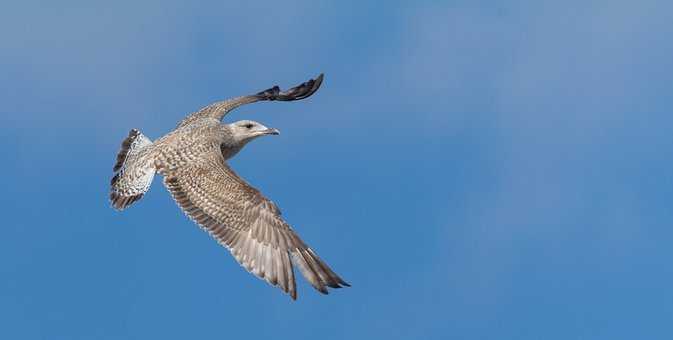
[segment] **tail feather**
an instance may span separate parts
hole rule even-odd
[[[132,129],[122,143],[121,148],[117,156],[113,171],[116,172],[120,170],[124,164],[129,154],[142,148],[152,143],[149,139],[140,133],[140,131],[136,129]]]
[[[111,181],[111,186],[110,201],[115,209],[122,210],[140,199],[149,188],[155,173],[155,169],[147,152],[143,152],[152,144],[152,141],[143,135],[137,129],[132,129],[122,143],[121,148],[117,156],[113,170],[115,173]]]

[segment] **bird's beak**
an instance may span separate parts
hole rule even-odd
[[[274,128],[269,128],[264,131],[264,134],[269,135],[278,135],[280,134],[279,130],[278,130]]]

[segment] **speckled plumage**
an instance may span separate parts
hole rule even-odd
[[[283,92],[277,86],[250,96],[239,97],[211,104],[185,118],[174,131],[153,142],[136,130],[132,130],[122,144],[114,169],[115,174],[111,182],[111,204],[117,209],[122,210],[141,198],[148,189],[156,171],[164,177],[164,184],[182,210],[203,229],[230,251],[237,261],[250,272],[287,293],[296,300],[296,287],[292,263],[296,264],[305,278],[320,292],[327,294],[327,287],[338,288],[348,285],[323,262],[311,248],[307,246],[282,218],[280,211],[275,204],[233,172],[226,162],[243,148],[251,140],[262,135],[277,134],[277,130],[268,128],[256,122],[244,121],[223,125],[220,120],[229,112],[239,106],[263,100],[293,101],[309,97],[321,86],[322,74],[316,78]]]

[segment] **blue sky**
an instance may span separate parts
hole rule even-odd
[[[26,1],[0,4],[0,117],[4,187],[0,202],[5,217],[0,238],[0,339],[284,338],[311,339],[670,339],[673,335],[672,209],[673,43],[672,4],[663,1],[561,2],[432,1],[385,3],[289,1],[242,4],[214,2],[48,2]],[[143,200],[120,214],[107,203],[108,184],[118,146],[130,128],[138,128],[152,139],[170,131],[183,116],[215,100],[259,91],[272,85],[291,86],[322,72],[327,75],[322,89],[308,100],[295,103],[260,103],[236,110],[226,120],[253,119],[281,130],[283,135],[254,141],[231,163],[237,172],[275,201],[298,233],[353,286],[323,297],[301,281],[296,302],[245,272],[228,253],[182,215],[158,180]]]

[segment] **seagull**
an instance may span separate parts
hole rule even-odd
[[[323,73],[317,77],[285,91],[276,86],[252,95],[247,95],[213,103],[184,118],[173,131],[153,142],[136,129],[132,129],[122,143],[113,168],[114,175],[111,181],[110,201],[114,208],[121,211],[142,198],[149,188],[156,172],[162,175],[164,185],[183,212],[221,245],[228,249],[241,266],[251,273],[283,291],[296,301],[297,296],[293,265],[297,266],[306,280],[320,293],[328,294],[327,287],[336,288],[351,286],[341,278],[304,242],[281,216],[279,208],[270,200],[234,172],[226,162],[233,157],[249,142],[261,136],[278,135],[278,130],[250,120],[243,120],[228,124],[220,122],[225,115],[240,106],[261,101],[293,101],[307,98],[317,91],[323,81]]]

